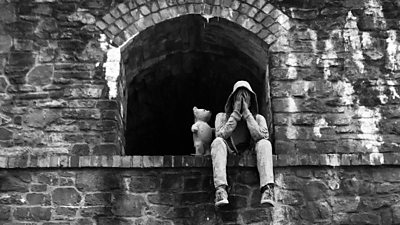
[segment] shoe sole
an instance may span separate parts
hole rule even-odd
[[[276,206],[274,205],[276,204],[272,201],[270,200],[266,200],[259,203],[262,205],[268,205],[272,207]]]
[[[218,207],[222,205],[226,205],[230,203],[229,202],[228,200],[222,200],[220,201],[215,203],[215,206]]]

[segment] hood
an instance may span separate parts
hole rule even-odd
[[[255,93],[252,89],[250,85],[247,81],[239,81],[235,83],[232,93],[230,94],[225,105],[225,113],[230,114],[233,112],[233,103],[234,97],[237,91],[238,90],[242,88],[247,89],[251,94],[251,102],[249,110],[253,115],[258,114],[258,106],[257,97]]]

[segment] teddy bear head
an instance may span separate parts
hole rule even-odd
[[[195,119],[195,121],[201,121],[208,122],[210,120],[212,113],[210,111],[203,109],[199,109],[196,107],[194,107],[193,110],[194,115]]]

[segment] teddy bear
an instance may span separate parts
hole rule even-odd
[[[210,145],[212,140],[212,136],[213,130],[207,123],[210,119],[212,114],[210,111],[203,109],[199,109],[196,107],[193,108],[194,118],[194,123],[191,128],[191,130],[193,133],[193,140],[195,151],[195,155],[210,155]]]

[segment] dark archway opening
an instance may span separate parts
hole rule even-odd
[[[223,111],[226,100],[235,82],[239,80],[246,80],[250,83],[257,94],[262,114],[267,114],[269,105],[266,84],[267,80],[265,68],[267,58],[265,47],[259,39],[249,38],[251,34],[239,26],[224,20],[213,19],[208,22],[202,17],[197,15],[190,15],[181,17],[158,24],[153,28],[145,31],[130,44],[129,49],[125,49],[124,62],[128,93],[126,130],[125,134],[126,142],[126,147],[125,151],[127,155],[186,155],[194,153],[190,128],[194,121],[193,106],[210,110],[213,114],[209,124],[214,127],[215,114]]]

